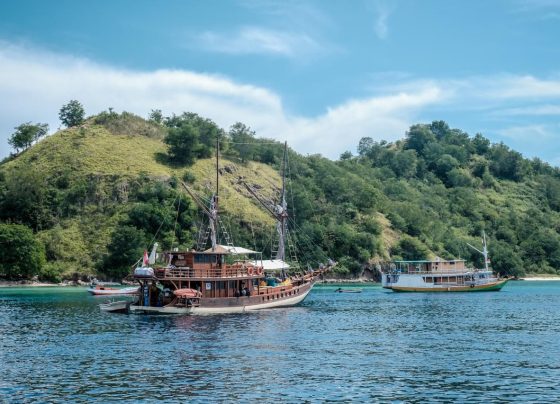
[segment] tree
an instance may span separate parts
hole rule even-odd
[[[200,147],[199,138],[199,133],[198,129],[189,123],[183,122],[176,127],[173,127],[168,130],[168,134],[165,136],[164,141],[168,146],[168,153],[171,161],[180,164],[192,164],[198,155],[198,151]]]
[[[422,156],[424,147],[430,143],[435,142],[436,138],[427,125],[420,125],[413,125],[407,134],[407,138],[405,144],[405,149],[412,149],[416,150]]]
[[[0,254],[0,276],[13,279],[29,278],[39,273],[42,267],[45,263],[45,253],[44,246],[34,238],[33,232],[27,227],[23,225],[13,224],[0,224],[0,243],[2,254]]]
[[[102,272],[115,279],[119,280],[129,274],[132,267],[142,255],[146,245],[146,236],[144,232],[134,227],[125,225],[117,228],[112,235],[110,244],[107,246],[108,254],[103,261],[102,268]]]
[[[18,153],[20,149],[26,150],[29,147],[35,142],[47,134],[48,130],[48,124],[43,124],[39,123],[33,124],[31,122],[27,122],[15,127],[16,131],[12,134],[8,142]]]
[[[255,132],[249,127],[242,123],[238,122],[231,126],[229,133],[231,139],[234,144],[233,146],[239,154],[239,156],[243,162],[252,159],[254,152]]]
[[[490,147],[490,141],[481,134],[477,133],[472,141],[472,143],[475,149],[476,153],[480,155],[484,155],[489,151]]]
[[[163,115],[161,110],[159,109],[151,110],[151,111],[149,115],[149,120],[154,122],[158,124],[162,124],[163,122]]]
[[[490,255],[492,262],[492,266],[493,270],[502,275],[520,276],[524,274],[523,263],[519,256],[507,242],[497,241],[490,244]]]
[[[36,230],[48,228],[52,225],[54,209],[52,203],[52,193],[56,190],[48,186],[44,174],[34,167],[30,166],[23,166],[17,170],[6,175],[5,180],[0,183],[0,220],[3,220],[27,225]]]
[[[62,123],[67,127],[73,127],[81,124],[84,120],[85,112],[83,107],[81,103],[76,100],[72,100],[67,104],[62,106],[59,112],[59,117]]]
[[[182,164],[191,164],[197,158],[207,158],[212,156],[215,150],[216,140],[224,137],[224,131],[215,124],[212,120],[204,118],[195,113],[189,112],[185,112],[179,116],[173,115],[164,119],[165,126],[168,128],[168,134],[163,141],[169,145],[168,151],[172,161]],[[219,145],[222,152],[227,149],[227,143]]]
[[[413,177],[416,173],[417,161],[417,156],[415,150],[405,150],[395,154],[393,159],[391,159],[389,163],[391,168],[395,173],[399,177],[409,178]]]
[[[392,249],[391,253],[393,256],[397,256],[405,260],[420,260],[425,259],[429,256],[429,251],[427,247],[419,240],[405,235],[400,241],[399,244]]]
[[[366,156],[372,147],[373,147],[374,143],[373,139],[370,137],[362,137],[360,140],[357,148],[359,156],[364,157]]]
[[[433,121],[430,126],[430,129],[437,139],[441,139],[450,132],[450,129],[448,125],[445,121],[439,120],[441,121]]]

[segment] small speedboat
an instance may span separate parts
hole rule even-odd
[[[361,293],[362,291],[362,289],[357,288],[349,289],[345,289],[339,288],[335,290],[335,292],[340,293]]]
[[[97,287],[86,290],[93,295],[126,295],[137,294],[139,290],[139,287],[116,288],[109,287],[103,286],[97,286]]]
[[[134,302],[131,301],[126,300],[122,301],[114,301],[106,303],[100,304],[99,306],[101,311],[113,313],[123,313],[128,314],[130,305]]]

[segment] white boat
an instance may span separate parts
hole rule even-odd
[[[424,260],[396,261],[390,270],[382,273],[382,287],[398,292],[461,292],[500,291],[509,279],[501,279],[494,275],[488,266],[489,261],[485,235],[483,235],[483,250],[481,251],[469,244],[469,246],[482,254],[485,261],[485,269],[466,268],[465,260]]]
[[[138,294],[139,290],[139,287],[114,288],[110,287],[102,286],[96,286],[95,288],[91,288],[87,290],[90,294],[95,295],[127,295]]]

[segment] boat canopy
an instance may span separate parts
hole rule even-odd
[[[241,247],[235,246],[231,246],[217,245],[215,249],[210,248],[204,251],[204,253],[208,253],[229,254],[235,255],[248,254],[259,254],[259,252],[248,249]]]
[[[261,260],[253,261],[254,266],[262,266],[264,271],[279,271],[290,268],[289,264],[282,260],[276,259],[272,259],[274,260]]]

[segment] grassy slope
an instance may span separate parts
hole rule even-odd
[[[174,168],[157,161],[157,155],[165,153],[166,145],[159,139],[142,136],[116,135],[99,125],[87,125],[80,128],[73,128],[61,131],[43,140],[13,160],[3,165],[6,171],[15,170],[24,166],[32,166],[47,177],[55,176],[65,168],[71,167],[75,177],[91,175],[135,177],[144,172],[153,178],[167,179],[175,175],[180,179],[187,170],[196,177],[194,188],[208,194],[215,189],[215,159],[199,160],[190,168]],[[248,183],[259,185],[264,196],[271,198],[280,185],[280,175],[269,166],[253,162],[241,165],[227,160],[220,160],[220,168],[229,167],[231,172],[223,171],[220,180],[221,208],[228,213],[244,220],[272,224],[272,220],[255,202],[237,179],[242,176]]]
[[[5,168],[9,170],[30,164],[48,176],[55,175],[64,166],[72,168],[77,176],[90,174],[113,175],[126,175],[135,176],[144,171],[155,176],[170,176],[174,171],[154,159],[156,153],[165,151],[165,146],[161,140],[146,137],[114,135],[102,126],[94,125],[88,125],[80,128],[73,128],[61,131],[45,139],[25,152],[16,159],[6,163]]]

